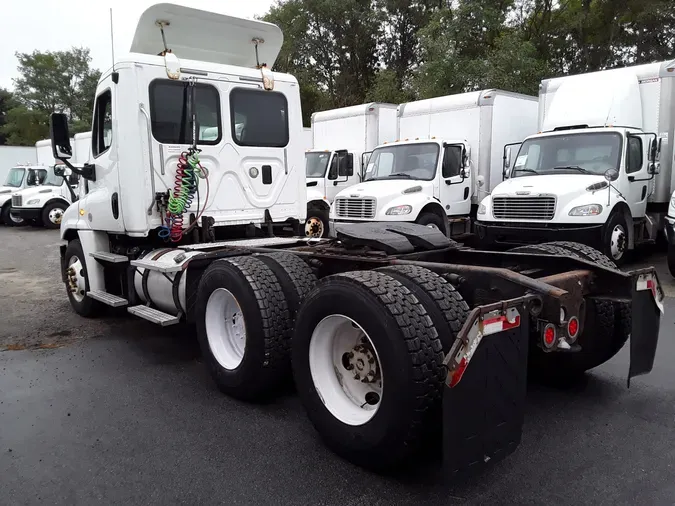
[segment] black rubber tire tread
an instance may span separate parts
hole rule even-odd
[[[441,217],[433,213],[426,212],[419,215],[415,223],[426,226],[432,224],[436,225],[443,234],[447,235],[447,225]]]
[[[675,277],[675,245],[669,245],[668,248],[667,257],[668,267],[671,274],[671,275]]]
[[[313,216],[319,218],[322,222],[324,228],[322,238],[329,237],[330,227],[329,210],[320,209],[316,207],[308,208],[306,221]]]
[[[42,225],[46,228],[51,229],[56,229],[60,228],[60,224],[56,224],[52,223],[49,219],[49,213],[52,209],[57,208],[63,209],[64,213],[68,206],[61,202],[56,201],[54,202],[48,203],[40,213]]]
[[[82,301],[78,301],[73,298],[72,294],[68,288],[67,282],[66,285],[67,295],[72,307],[78,315],[88,318],[93,318],[98,316],[103,312],[105,308],[103,304],[85,295]],[[66,264],[72,256],[77,256],[82,264],[85,281],[85,288],[88,293],[90,289],[86,264],[85,257],[81,243],[79,239],[74,239],[68,243],[65,253],[65,260]]]
[[[217,260],[208,267],[201,278],[197,295],[197,334],[202,353],[214,380],[221,391],[233,397],[250,401],[267,398],[283,384],[290,371],[290,342],[292,326],[285,295],[275,274],[262,260],[248,255]],[[225,369],[217,361],[210,348],[205,327],[206,302],[215,289],[221,287],[230,290],[237,299],[245,318],[246,332],[246,346],[243,359],[239,366],[232,370]]]
[[[5,226],[12,227],[16,227],[26,225],[25,219],[24,222],[19,224],[12,221],[10,215],[11,204],[8,203],[3,207],[0,215],[3,222]]]
[[[307,263],[297,256],[291,253],[266,253],[254,256],[262,261],[273,271],[282,287],[285,296],[292,321],[294,322],[301,304],[310,292],[316,285],[319,280]]]
[[[618,353],[625,344],[630,334],[632,323],[630,305],[597,299],[588,301],[595,307],[587,307],[586,311],[594,310],[593,330],[589,330],[586,323],[577,343],[582,347],[582,351],[577,353],[564,353],[560,352],[546,353],[539,349],[533,347],[530,357],[530,368],[535,376],[557,379],[568,375],[574,376],[605,363]],[[601,252],[589,246],[569,241],[560,241],[519,247],[510,251],[516,252],[549,254],[559,256],[568,256],[588,260],[603,266],[617,270],[618,268],[614,262]],[[585,336],[593,338],[585,343]],[[538,339],[538,335],[534,335],[535,330],[532,337]]]
[[[407,287],[422,303],[431,317],[438,332],[443,348],[443,352],[447,353],[450,349],[468,316],[470,308],[461,295],[452,284],[434,272],[424,267],[409,265],[393,265],[376,270],[389,274]]]
[[[432,414],[437,414],[446,375],[443,359],[442,345],[435,327],[425,308],[409,289],[388,274],[374,270],[342,273],[323,278],[311,292],[299,312],[292,347],[293,372],[300,398],[311,421],[322,438],[333,451],[353,463],[370,469],[389,470],[405,462],[421,448]],[[385,385],[395,389],[392,394],[387,394],[386,386],[378,411],[369,421],[359,426],[347,425],[334,416],[327,408],[315,388],[309,364],[309,345],[313,331],[321,320],[332,314],[345,314],[367,329],[382,362]],[[387,376],[387,365],[400,364],[395,374]]]

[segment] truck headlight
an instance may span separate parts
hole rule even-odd
[[[569,211],[569,216],[595,216],[601,214],[603,209],[602,205],[598,204],[592,204],[588,205],[580,206],[574,208]]]
[[[478,208],[477,213],[478,215],[482,215],[486,214],[486,206],[482,203],[481,203]]]
[[[412,209],[413,208],[409,205],[401,205],[393,207],[392,207],[387,210],[385,214],[388,215],[406,215],[411,213]]]
[[[27,200],[26,205],[32,205],[39,204],[40,200],[41,199],[32,199],[28,201]]]

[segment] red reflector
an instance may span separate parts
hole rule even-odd
[[[461,362],[459,364],[453,373],[451,381],[449,386],[452,388],[458,384],[462,377],[466,369],[467,365],[466,358],[462,358]]]
[[[547,327],[544,333],[544,337],[545,343],[549,346],[553,344],[555,340],[555,332],[553,327]]]
[[[571,318],[568,324],[568,332],[571,337],[575,337],[579,329],[579,324],[577,319],[575,318]]]

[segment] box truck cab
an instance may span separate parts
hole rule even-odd
[[[540,133],[526,138],[519,148],[507,147],[505,153],[505,168],[509,179],[496,187],[490,196],[484,199],[478,211],[477,233],[483,242],[521,243],[568,239],[583,242],[601,249],[618,264],[624,262],[627,252],[641,243],[654,240],[662,230],[671,192],[672,145],[675,97],[675,64],[665,62],[542,81],[539,102]]]
[[[40,186],[47,176],[48,167],[41,165],[18,165],[10,169],[4,184],[0,188],[0,218],[6,226],[17,226],[25,224],[18,216],[13,216],[11,212],[12,200],[12,194],[25,189]]]
[[[305,153],[308,209],[305,233],[307,237],[323,237],[329,233],[329,212],[331,203],[339,192],[362,181],[367,158],[375,147],[382,143],[395,140],[397,131],[397,105],[384,103],[368,103],[360,105],[319,112],[312,114],[312,148]]]
[[[337,195],[331,209],[331,218],[335,223],[369,221],[414,222],[435,227],[450,235],[457,236],[470,232],[472,219],[480,199],[502,180],[503,146],[536,132],[537,114],[537,98],[496,90],[479,91],[424,100],[400,105],[397,111],[397,141],[377,146],[368,159],[363,183],[350,187]]]
[[[10,217],[13,222],[19,224],[28,223],[35,226],[41,226],[54,229],[59,228],[64,212],[76,198],[79,179],[79,175],[62,165],[53,165],[46,168],[45,175],[39,186],[24,189],[12,194],[11,201]]]

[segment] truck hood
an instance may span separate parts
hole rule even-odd
[[[381,180],[364,182],[350,187],[340,192],[336,198],[341,197],[373,197],[379,200],[402,195],[402,191],[417,187],[421,187],[423,192],[433,194],[433,181],[426,181],[407,179],[393,179],[391,180]]]
[[[0,195],[6,194],[10,194],[18,190],[17,188],[8,186],[0,186]]]
[[[52,186],[40,186],[38,187],[28,188],[14,192],[13,195],[21,195],[24,201],[33,196],[38,195],[52,193],[60,193],[60,187]]]
[[[561,197],[585,192],[587,187],[595,183],[605,181],[604,176],[600,175],[574,174],[561,174],[559,175],[550,175],[528,176],[513,178],[505,181],[496,186],[492,192],[492,196],[513,196],[540,195],[553,195]]]

